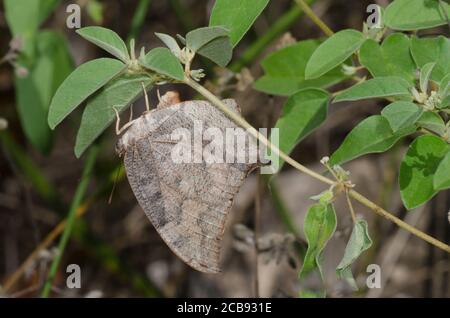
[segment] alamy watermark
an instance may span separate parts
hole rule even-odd
[[[260,141],[253,137],[249,129],[246,130],[239,127],[227,128],[209,127],[205,129],[202,121],[194,119],[193,130],[181,127],[174,129],[171,134],[171,140],[174,144],[171,153],[171,158],[173,162],[178,164],[185,163],[208,163],[206,164],[223,163],[261,164],[261,174],[272,174],[278,171],[280,162],[279,156],[272,151],[269,152],[267,147]],[[279,128],[272,128],[270,131],[270,140],[271,144],[278,148],[279,142]],[[259,128],[259,134],[267,140],[268,132],[268,128]]]

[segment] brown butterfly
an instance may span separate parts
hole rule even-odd
[[[162,238],[175,254],[194,269],[208,273],[220,273],[219,262],[221,245],[226,219],[232,205],[234,197],[247,175],[257,165],[237,162],[236,151],[230,163],[205,162],[174,162],[173,155],[176,149],[185,149],[192,141],[191,137],[204,132],[211,127],[215,127],[225,135],[227,128],[238,128],[235,124],[219,110],[206,101],[188,101],[170,105],[170,100],[178,99],[166,94],[156,109],[147,111],[140,117],[127,124],[120,130],[116,127],[118,133],[127,129],[118,142],[116,150],[119,155],[124,157],[124,164],[130,185],[141,207]],[[177,129],[189,133],[185,140],[175,140],[173,132]],[[229,99],[222,101],[236,112],[240,112],[235,100]],[[249,136],[246,146],[250,146],[253,142]],[[195,149],[190,153],[194,157],[199,155]],[[202,126],[199,132],[199,122]]]

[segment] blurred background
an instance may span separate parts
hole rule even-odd
[[[137,203],[124,174],[120,157],[115,156],[114,147],[117,138],[111,126],[97,143],[100,149],[84,200],[77,210],[80,217],[76,222],[52,289],[53,297],[296,297],[301,287],[321,289],[321,282],[314,278],[300,283],[297,277],[305,247],[303,221],[312,196],[326,190],[324,186],[286,166],[268,189],[266,180],[255,174],[249,176],[236,198],[227,223],[221,258],[222,274],[209,275],[196,272],[180,261],[163,242]],[[66,216],[81,176],[86,156],[76,160],[73,149],[82,106],[52,132],[33,110],[48,103],[56,88],[75,66],[106,54],[66,27],[67,5],[78,3],[82,10],[82,26],[99,25],[112,29],[125,39],[136,38],[137,48],[145,46],[147,50],[162,45],[153,33],[184,34],[195,28],[207,25],[214,0],[111,0],[50,1],[54,3],[39,30],[40,44],[33,58],[40,67],[29,70],[25,67],[29,61],[17,61],[15,53],[26,45],[14,37],[5,19],[3,0],[0,4],[0,109],[0,274],[1,295],[9,297],[37,297],[44,284],[62,228],[60,223]],[[359,205],[354,206],[368,221],[374,245],[360,260],[354,271],[360,286],[365,286],[367,264],[379,264],[382,271],[382,288],[353,291],[335,276],[335,268],[341,258],[351,230],[352,222],[343,201],[336,204],[338,216],[338,230],[325,252],[324,278],[329,297],[450,297],[450,256],[414,237]],[[322,33],[291,0],[273,0],[235,50],[233,60],[228,70],[218,69],[205,60],[199,60],[196,66],[206,69],[206,86],[218,95],[236,99],[245,117],[256,127],[272,127],[286,99],[267,95],[252,89],[252,81],[262,75],[261,60],[272,52],[300,40],[324,37]],[[397,179],[398,165],[410,140],[404,140],[385,154],[365,156],[346,165],[359,192],[413,225],[444,242],[450,242],[449,208],[450,204],[449,192],[442,192],[429,204],[408,214],[400,201]],[[384,104],[374,101],[365,101],[350,105],[344,103],[333,105],[326,123],[298,146],[292,154],[293,158],[317,171],[323,171],[318,161],[335,150],[349,131],[365,117],[379,113]],[[335,31],[347,28],[361,29],[367,16],[366,7],[374,2],[386,7],[388,1],[311,0],[313,10]],[[78,264],[81,269],[81,289],[65,288],[67,264]],[[257,258],[251,244],[255,228],[255,207],[260,198],[260,213],[256,227],[266,247]],[[181,85],[160,86],[160,91],[177,90],[183,100],[196,98],[195,92]],[[135,102],[135,115],[144,111],[143,101]],[[150,94],[152,106],[157,104],[156,89]],[[338,85],[332,91],[346,88]]]

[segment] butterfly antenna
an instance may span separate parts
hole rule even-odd
[[[146,89],[146,88],[143,82],[141,82],[141,83],[144,93],[146,106],[146,110],[149,111],[150,109],[148,95]]]
[[[121,164],[117,170],[116,177],[115,175],[113,186],[108,200],[108,204],[111,204],[112,202],[113,195],[115,191],[116,185],[118,181],[119,176],[122,168],[122,166]]]

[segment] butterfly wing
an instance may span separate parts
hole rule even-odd
[[[220,249],[226,221],[234,197],[248,173],[254,165],[238,163],[175,163],[171,156],[174,145],[170,136],[175,127],[182,127],[192,132],[194,128],[194,121],[201,121],[205,127],[212,124],[225,132],[226,128],[237,127],[228,118],[207,102],[186,102],[151,113],[153,123],[165,123],[161,125],[147,125],[149,131],[143,132],[141,126],[141,135],[127,151],[125,157],[125,165],[130,185],[140,205],[162,238],[175,254],[192,267],[202,272],[215,273],[219,272]],[[228,100],[230,107],[237,105]]]

